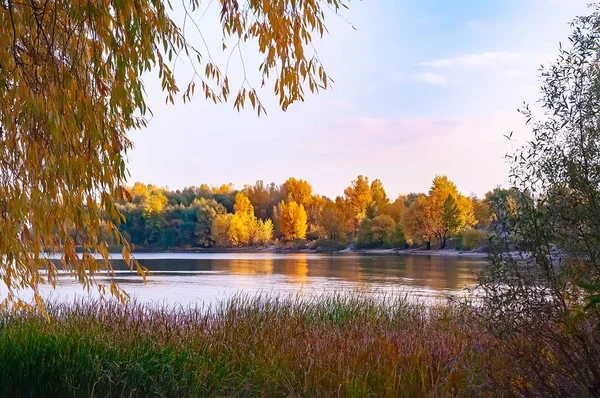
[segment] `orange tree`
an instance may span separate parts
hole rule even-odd
[[[185,31],[173,21],[171,3],[161,0],[0,0],[0,276],[8,290],[1,303],[24,305],[17,296],[22,289],[32,289],[37,303],[43,302],[38,290],[41,283],[56,283],[57,269],[44,253],[56,253],[60,258],[64,269],[70,272],[88,289],[108,290],[122,300],[127,297],[113,281],[110,286],[96,283],[93,274],[102,269],[112,270],[108,258],[108,240],[122,242],[124,260],[144,276],[146,271],[131,259],[129,245],[119,233],[117,225],[123,218],[114,204],[130,195],[123,186],[127,174],[125,157],[132,144],[127,135],[128,131],[146,126],[148,113],[142,75],[150,70],[157,73],[168,103],[179,95],[187,102],[198,88],[206,99],[216,102],[232,101],[238,111],[248,102],[259,114],[265,110],[254,89],[246,84],[231,94],[227,73],[186,39]],[[313,92],[326,88],[330,80],[310,46],[313,36],[323,36],[326,11],[338,12],[345,0],[220,0],[220,21],[223,39],[255,43],[263,59],[256,72],[262,80],[274,79],[274,92],[284,110],[292,103],[303,99],[305,88]],[[195,72],[193,79],[180,88],[172,70],[175,60],[183,55],[190,60]],[[186,19],[193,20],[199,11],[200,0],[183,0]],[[78,245],[83,252],[81,256],[75,255]]]

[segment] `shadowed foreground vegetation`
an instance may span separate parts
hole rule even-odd
[[[566,337],[561,347],[548,346],[517,336],[505,341],[492,338],[474,309],[445,306],[431,307],[410,304],[403,298],[380,299],[337,295],[310,299],[236,296],[212,309],[192,309],[82,301],[69,304],[48,304],[49,321],[37,313],[1,313],[0,321],[0,396],[349,396],[470,396],[479,395],[536,396],[538,380],[550,385],[558,396],[586,395],[587,385],[581,384],[569,365],[578,366]]]
[[[409,304],[403,299],[385,300],[330,296],[304,301],[297,298],[250,297],[238,296],[211,310],[153,307],[131,304],[125,306],[104,302],[82,302],[48,305],[49,322],[41,315],[32,313],[2,314],[0,321],[0,396],[257,396],[365,396],[373,393],[379,396],[428,396],[467,395],[483,384],[483,365],[490,360],[490,342],[463,311],[442,307],[430,308]]]

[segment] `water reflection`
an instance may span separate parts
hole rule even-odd
[[[418,299],[435,300],[451,295],[464,294],[464,289],[475,285],[477,274],[484,265],[484,261],[479,259],[426,256],[362,256],[356,255],[274,254],[270,253],[236,254],[159,253],[155,254],[137,254],[138,261],[151,271],[147,284],[143,284],[141,278],[130,272],[124,263],[118,259],[113,260],[113,265],[118,271],[117,281],[140,301],[163,301],[169,303],[211,303],[238,292],[253,294],[259,292],[281,294],[298,293],[307,295],[328,293],[335,291],[353,292],[358,291],[377,294],[403,291]],[[51,294],[60,299],[72,299],[73,295],[82,295],[81,287],[68,278],[61,278],[56,292]]]

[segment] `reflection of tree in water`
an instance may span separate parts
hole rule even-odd
[[[413,280],[412,284],[416,286],[430,288],[435,290],[448,289],[461,289],[468,285],[474,284],[476,280],[476,274],[470,272],[470,265],[466,262],[464,263],[457,259],[438,256],[431,256],[417,257],[408,256],[406,258],[405,277]]]
[[[325,263],[325,271],[323,276],[331,278],[341,279],[343,281],[358,283],[366,282],[365,275],[361,272],[360,261],[360,257],[328,257]]]
[[[228,270],[233,274],[244,275],[269,274],[274,274],[274,259],[270,257],[266,257],[259,260],[253,259],[232,259],[226,261]]]
[[[309,282],[308,273],[308,260],[307,255],[299,255],[295,256],[281,260],[280,265],[277,270],[279,274],[280,273],[289,277],[289,282],[293,283],[306,284]]]
[[[302,253],[280,257],[268,255],[258,258],[146,259],[139,262],[156,273],[169,273],[169,271],[214,271],[243,276],[277,274],[285,277],[287,283],[300,284],[310,284],[312,278],[322,278],[317,283],[348,284],[357,284],[352,288],[372,290],[374,288],[396,286],[400,288],[404,286],[437,290],[461,289],[476,282],[476,275],[482,264],[470,260],[436,256],[316,256]],[[121,262],[115,261],[116,269],[127,269]],[[120,276],[127,279],[127,273]]]

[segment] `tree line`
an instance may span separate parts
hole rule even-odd
[[[358,248],[381,248],[432,247],[447,248],[449,238],[457,238],[457,246],[468,249],[484,244],[487,228],[501,218],[506,206],[498,204],[509,195],[509,191],[498,188],[490,192],[482,199],[461,194],[454,183],[444,176],[435,176],[429,192],[401,195],[394,199],[389,198],[381,181],[360,175],[344,191],[343,195],[332,199],[314,193],[311,185],[305,180],[291,177],[281,185],[267,184],[260,180],[239,190],[234,189],[233,184],[192,186],[176,191],[137,182],[129,189],[130,200],[121,202],[116,206],[125,219],[119,226],[120,232],[132,243],[140,247],[225,248],[247,246],[262,246],[274,243],[297,244],[312,242],[324,249],[339,249],[351,244]]]

